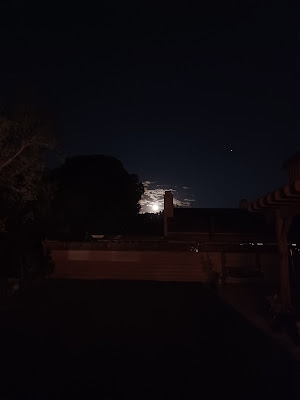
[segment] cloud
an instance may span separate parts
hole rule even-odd
[[[184,186],[183,189],[188,190],[189,188],[190,187]]]
[[[148,181],[144,181],[143,184],[145,188],[149,187],[149,186],[154,183],[156,182],[152,181],[146,180]]]
[[[148,207],[151,208],[153,204],[157,204],[159,207],[160,212],[163,208],[164,197],[165,189],[148,189],[146,186],[144,194],[141,199],[140,204],[144,209]],[[148,212],[146,211],[140,210],[143,212]]]
[[[170,190],[173,194],[174,198],[174,207],[181,207],[190,208],[192,202],[196,200],[192,198],[183,198],[182,200],[180,193],[173,188],[177,188],[177,185],[172,188],[167,185],[163,185],[157,184],[153,188],[150,186],[156,182],[146,181],[143,184],[145,188],[145,191],[140,201],[141,209],[141,213],[149,212],[153,212],[152,206],[155,204],[158,206],[158,212],[163,211],[164,207],[164,195],[166,190]]]
[[[173,202],[176,207],[180,207],[189,208],[191,207],[191,202],[196,201],[193,199],[186,199],[182,200],[176,199],[175,196]]]

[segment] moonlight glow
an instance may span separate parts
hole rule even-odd
[[[152,205],[153,212],[154,210],[155,212],[158,211],[158,207],[159,208],[157,204],[156,204]]]

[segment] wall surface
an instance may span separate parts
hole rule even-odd
[[[55,277],[60,278],[104,279],[154,280],[161,281],[168,280],[173,281],[207,281],[211,279],[211,272],[206,271],[202,264],[198,253],[182,253],[147,251],[115,251],[81,250],[52,250],[51,254],[55,264]]]
[[[171,281],[191,281],[206,282],[212,280],[216,273],[221,274],[228,269],[246,268],[261,271],[270,275],[276,275],[279,267],[279,260],[276,253],[261,253],[247,252],[201,251],[197,252],[191,251],[157,251],[119,250],[77,249],[72,246],[68,248],[58,248],[54,245],[50,253],[55,263],[55,270],[54,277],[59,278],[88,279],[119,279],[142,280]]]

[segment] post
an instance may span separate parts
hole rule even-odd
[[[226,252],[222,250],[221,256],[222,268],[222,276],[224,277],[226,274],[225,265],[226,267]]]
[[[167,237],[168,233],[168,218],[173,218],[174,213],[173,206],[173,195],[171,191],[165,191],[164,200],[164,237]]]
[[[280,213],[280,209],[276,209],[275,214],[276,231],[280,260],[280,264],[281,296],[281,300],[284,310],[288,310],[291,304],[290,282],[289,269],[289,263],[288,242],[287,238],[292,219],[291,217],[283,218]]]
[[[261,272],[260,257],[260,251],[259,253],[258,249],[256,249],[256,270],[260,272]]]

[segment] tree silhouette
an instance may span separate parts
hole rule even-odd
[[[1,215],[2,220],[6,215],[8,209],[18,206],[23,206],[37,199],[44,168],[44,151],[50,148],[54,148],[56,141],[49,135],[45,126],[37,119],[26,113],[21,120],[13,120],[3,117],[0,118],[0,193]]]
[[[129,174],[124,168],[121,162],[117,158],[101,155],[92,155],[88,156],[79,156],[66,159],[65,163],[59,168],[53,171],[52,177],[57,181],[58,189],[55,203],[56,213],[62,215],[64,227],[70,232],[111,233],[123,233],[129,230],[140,208],[139,201],[143,192],[143,186],[139,181],[137,175]]]

